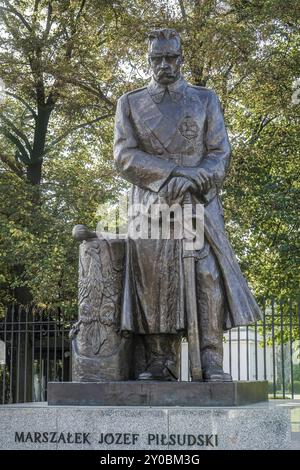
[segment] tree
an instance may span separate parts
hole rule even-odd
[[[298,208],[299,192],[299,106],[292,103],[293,83],[299,72],[299,56],[298,52],[300,7],[292,1],[282,2],[278,0],[263,1],[233,0],[229,1],[199,0],[188,2],[182,0],[178,2],[182,18],[174,23],[181,29],[186,43],[186,70],[193,83],[214,88],[221,97],[233,149],[231,169],[223,191],[227,229],[244,271],[257,295],[295,297],[299,292],[299,212]]]
[[[115,185],[110,184],[114,166],[108,160],[108,142],[111,137],[111,126],[115,108],[114,89],[118,87],[120,77],[111,70],[118,68],[120,58],[118,54],[110,54],[110,47],[115,41],[115,14],[109,2],[65,1],[4,1],[0,6],[3,34],[0,41],[0,75],[5,84],[7,98],[1,107],[0,121],[1,129],[0,151],[3,205],[2,219],[3,231],[3,284],[18,301],[24,302],[30,297],[27,292],[40,282],[32,262],[35,254],[40,260],[40,273],[43,261],[49,260],[52,245],[66,243],[67,252],[70,244],[64,238],[65,232],[79,215],[71,217],[70,213],[58,214],[52,209],[60,204],[66,207],[67,201],[74,200],[76,195],[56,190],[61,182],[56,163],[60,163],[60,174],[64,173],[63,165],[72,159],[73,163],[72,172],[76,167],[80,178],[79,166],[70,155],[80,158],[81,170],[87,174],[92,173],[85,169],[85,165],[93,165],[94,177],[82,190],[85,197],[85,211],[80,212],[88,221],[95,204],[87,208],[91,201],[91,187],[96,195],[105,199],[114,191]],[[56,181],[47,179],[47,175],[52,176],[56,167]],[[99,189],[95,191],[96,174]],[[99,182],[99,174],[106,175]],[[41,253],[41,240],[45,245]],[[77,151],[73,140],[76,136]],[[86,143],[89,139],[89,151]],[[74,266],[75,253],[72,260]]]
[[[221,97],[233,147],[232,166],[223,192],[228,232],[246,275],[257,294],[296,295],[298,290],[297,267],[299,215],[297,209],[299,190],[297,157],[299,153],[299,106],[291,104],[292,86],[299,69],[298,40],[299,7],[292,1],[230,0],[155,1],[135,0],[116,1],[100,0],[2,0],[0,8],[2,34],[0,41],[0,76],[6,84],[6,100],[0,107],[0,170],[1,228],[0,287],[3,301],[15,298],[22,302],[25,297],[19,288],[26,287],[35,303],[48,304],[75,305],[77,250],[69,234],[74,223],[86,223],[95,226],[97,204],[115,197],[125,186],[115,174],[112,159],[113,120],[116,100],[122,93],[143,85],[149,73],[146,57],[146,32],[154,27],[175,27],[182,34],[185,56],[185,74],[192,83],[214,88]]]

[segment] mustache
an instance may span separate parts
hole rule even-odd
[[[160,77],[161,76],[167,75],[170,76],[174,76],[174,73],[170,70],[162,70],[158,71],[157,75]]]

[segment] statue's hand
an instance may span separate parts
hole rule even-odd
[[[205,169],[197,167],[176,167],[174,176],[181,176],[187,178],[195,184],[197,188],[200,193],[204,193],[208,192],[211,187],[213,183],[213,179]]]
[[[169,205],[176,202],[180,203],[184,196],[187,191],[192,192],[197,190],[195,183],[189,179],[185,177],[173,177],[166,186],[163,187],[158,196],[165,198]]]
[[[77,241],[81,241],[86,240],[93,238],[97,238],[97,233],[89,230],[85,225],[79,224],[75,226],[74,227],[72,231],[72,235]]]

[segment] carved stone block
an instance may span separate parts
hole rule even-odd
[[[131,366],[132,362],[131,358],[132,350],[130,337],[125,337],[119,332],[120,318],[120,308],[122,296],[123,271],[125,252],[125,239],[103,239],[87,237],[80,245],[79,264],[79,319],[71,331],[73,358],[72,377],[73,381],[102,381],[127,380],[132,378]],[[80,239],[80,237],[74,233],[75,238]]]

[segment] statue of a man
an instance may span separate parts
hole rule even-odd
[[[187,193],[194,204],[204,204],[204,246],[193,253],[197,318],[200,332],[201,364],[204,381],[227,381],[233,379],[223,371],[223,331],[236,326],[250,324],[261,318],[261,312],[243,277],[225,232],[222,207],[219,195],[230,161],[230,147],[219,100],[214,91],[187,83],[181,74],[182,56],[180,37],[174,29],[160,29],[149,33],[149,62],[153,75],[149,85],[128,93],[119,98],[116,117],[114,154],[117,167],[123,178],[132,183],[131,204],[142,204],[147,207],[158,202],[161,195],[171,204],[178,202],[182,204]],[[147,360],[145,368],[139,375],[139,380],[176,380],[178,376],[178,354],[182,336],[187,332],[186,303],[188,287],[184,279],[182,240],[162,239],[129,239],[127,248],[126,271],[121,319],[121,329],[141,336],[144,342]]]

